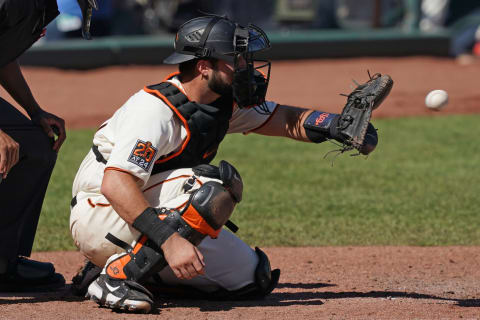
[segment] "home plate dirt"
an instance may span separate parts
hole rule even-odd
[[[302,247],[298,248],[265,248],[274,268],[280,268],[282,272],[279,285],[266,299],[258,301],[208,301],[173,298],[160,298],[155,301],[155,313],[148,315],[119,314],[105,308],[99,308],[95,303],[72,295],[69,290],[70,281],[78,267],[82,264],[83,258],[79,252],[49,252],[32,254],[34,259],[54,262],[57,270],[67,278],[67,287],[60,292],[21,294],[10,294],[0,293],[0,319],[199,319],[432,319],[480,319],[480,248],[476,247]]]

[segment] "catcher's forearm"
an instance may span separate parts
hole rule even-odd
[[[296,107],[282,105],[278,105],[274,113],[272,114],[270,119],[262,126],[253,132],[264,135],[286,137],[301,141],[310,141],[307,136],[304,129],[303,124],[304,119],[307,114],[310,113],[310,110]]]
[[[128,172],[113,169],[110,166],[105,172],[101,187],[101,192],[113,207],[119,216],[129,224],[132,225],[135,220],[146,208],[150,207],[150,205],[144,196],[137,184],[136,178]]]

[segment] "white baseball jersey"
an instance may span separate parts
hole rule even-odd
[[[147,184],[154,162],[161,157],[179,150],[187,135],[186,130],[180,120],[168,106],[160,99],[142,90],[135,94],[105,122],[95,134],[93,144],[97,146],[107,162],[106,168],[114,168],[128,172],[142,180],[142,189]],[[254,108],[248,109],[235,108],[230,121],[228,133],[247,133],[256,129],[266,122],[270,116],[256,112]],[[104,167],[99,167],[100,172],[94,176],[90,175],[86,176],[81,174],[80,170],[75,181],[73,189],[74,196],[79,190],[99,192],[103,175]],[[132,155],[137,147],[148,143],[152,149],[152,160],[143,162],[132,160]],[[174,77],[170,81],[182,90],[183,88],[178,78]],[[276,107],[276,102],[266,102],[267,106],[272,113]]]
[[[103,266],[112,254],[122,254],[124,250],[117,247],[104,238],[108,232],[128,243],[133,243],[139,238],[140,233],[120,218],[100,192],[104,170],[119,170],[128,172],[139,179],[139,186],[152,207],[160,207],[175,208],[188,200],[190,193],[199,188],[201,184],[214,179],[201,177],[193,188],[186,193],[182,187],[193,174],[191,168],[172,170],[150,175],[155,161],[178,151],[187,136],[187,132],[181,121],[161,99],[141,90],[135,94],[105,122],[95,134],[93,141],[107,162],[106,164],[97,161],[92,151],[87,154],[78,171],[73,184],[72,193],[77,199],[77,203],[72,209],[70,219],[70,227],[75,244],[86,257],[95,264]],[[204,256],[206,274],[190,280],[179,280],[173,274],[170,268],[165,268],[160,274],[163,280],[169,283],[178,283],[189,284],[208,291],[218,289],[219,286],[229,290],[236,290],[254,281],[254,272],[258,259],[254,251],[246,244],[230,232],[222,230],[217,240],[206,238],[198,247]],[[227,133],[247,133],[258,128],[268,121],[270,116],[257,112],[255,108],[247,109],[234,108]],[[175,77],[168,80],[184,91],[179,79]],[[278,104],[273,102],[265,103],[272,114]],[[244,267],[239,270],[239,263]],[[138,149],[142,151],[139,157]]]

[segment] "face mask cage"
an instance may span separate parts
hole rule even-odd
[[[246,29],[237,25],[235,32],[234,39],[235,52],[234,57],[234,76],[232,85],[234,98],[240,108],[245,108],[257,106],[261,113],[269,113],[268,109],[265,103],[265,98],[270,77],[270,71],[271,65],[269,61],[255,58],[255,54],[270,48],[270,43],[264,31],[258,27],[250,24]]]

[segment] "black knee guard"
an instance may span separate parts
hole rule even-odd
[[[148,208],[135,220],[133,226],[143,233],[134,248],[108,233],[107,239],[125,249],[127,253],[108,263],[106,270],[107,274],[113,278],[133,280],[141,282],[147,279],[153,274],[158,272],[167,265],[160,247],[175,231],[193,244],[198,245],[206,235],[216,239],[223,225],[227,222],[233,211],[238,199],[242,197],[241,178],[233,167],[228,164],[231,168],[223,168],[232,177],[229,184],[223,185],[214,181],[208,181],[192,194],[186,205],[181,211],[164,208],[160,209]],[[235,180],[233,172],[237,174],[238,181]]]

